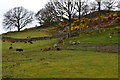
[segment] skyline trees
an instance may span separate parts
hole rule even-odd
[[[18,32],[19,31],[23,28],[27,26],[26,25],[30,23],[34,20],[33,16],[33,12],[29,11],[26,9],[22,7],[16,7],[12,9],[5,13],[4,16],[3,22],[2,22],[4,27],[3,28],[8,30],[8,29],[12,30],[10,29],[17,28]]]
[[[60,21],[63,20],[69,20],[67,21],[71,22],[71,18],[76,18],[80,19],[81,15],[82,16],[88,15],[87,14],[98,10],[98,6],[97,2],[90,2],[87,0],[75,0],[77,1],[73,0],[49,0],[52,1],[48,3],[51,3],[54,8],[53,10],[55,11],[58,16],[59,14],[59,19],[61,17]],[[100,2],[103,4],[101,4],[102,6],[101,10],[110,10],[113,8],[113,10],[115,6],[116,8],[115,3],[117,2],[113,0],[109,2],[109,0],[105,1]],[[43,9],[48,9],[46,7]],[[109,9],[108,8],[108,7],[112,7]],[[112,5],[107,5],[110,4]]]
[[[46,7],[44,8],[43,8],[39,11],[37,12],[35,16],[37,19],[39,24],[42,25],[46,26],[47,27],[50,25],[56,24],[55,23],[60,21],[61,18],[59,14],[61,13],[58,13],[55,9],[55,7],[52,2],[51,4],[50,2],[44,6]]]
[[[103,6],[104,6],[106,10],[111,10],[115,8],[117,6],[115,4],[118,2],[115,0],[106,0],[104,1],[103,2]]]
[[[34,17],[36,17],[37,20],[40,25],[43,25],[47,27],[55,24],[58,22],[65,20],[69,21],[70,23],[72,18],[76,18],[80,19],[80,17],[87,15],[87,14],[92,12],[97,11],[98,7],[97,9],[98,5],[97,2],[90,2],[87,0],[77,0],[76,2],[73,0],[60,0],[54,1],[56,0],[51,0],[51,2],[48,2],[45,6],[45,7],[41,9],[36,13]],[[29,11],[28,10],[23,8],[24,7],[15,7],[4,14],[4,18],[3,23],[4,29],[10,29],[17,28],[18,30],[19,31],[34,20],[33,16],[33,12]],[[104,4],[101,6],[105,6],[101,8],[103,9],[101,10],[110,10],[114,9],[116,2],[117,1],[111,0],[112,1],[107,0],[107,1],[100,2]]]

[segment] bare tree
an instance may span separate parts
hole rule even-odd
[[[40,25],[43,25],[47,27],[55,24],[55,23],[60,21],[61,20],[61,16],[57,14],[59,14],[55,9],[55,5],[54,7],[53,3],[49,2],[44,6],[46,7],[37,12],[37,14],[35,15],[37,19],[38,20]]]
[[[87,15],[88,11],[88,7],[89,8],[87,4],[88,0],[78,0],[76,3],[75,7],[76,11],[78,14],[78,19],[80,19],[81,15],[85,15],[85,12]]]
[[[90,11],[89,5],[88,5],[87,1],[86,1],[82,8],[82,15],[87,15]]]
[[[24,7],[16,7],[12,9],[5,13],[4,16],[3,22],[2,22],[4,27],[2,28],[6,29],[10,29],[17,28],[19,32],[22,28],[23,28],[28,24],[32,22],[33,20],[33,12],[29,11],[28,10],[23,8]]]
[[[43,8],[39,11],[38,11],[36,15],[35,15],[37,19],[39,22],[37,22],[41,25],[43,25],[47,15],[45,13],[45,9]]]
[[[104,2],[103,0],[103,4],[105,8],[105,9],[109,10],[114,9],[116,2],[116,0],[105,0]]]
[[[99,5],[94,2],[90,2],[90,5],[89,5],[91,12],[93,12],[97,10],[97,6]]]
[[[71,19],[75,13],[75,6],[74,8],[75,4],[73,0],[58,0],[55,2],[53,2],[55,6],[57,11],[62,11],[63,14],[62,14],[64,18],[67,18],[70,22],[71,20]]]
[[[120,1],[117,1],[117,5],[115,6],[119,9],[117,10],[120,11]]]

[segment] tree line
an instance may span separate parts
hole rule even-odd
[[[58,22],[66,20],[68,21],[68,26],[70,26],[71,18],[76,18],[80,19],[81,17],[98,10],[98,3],[94,1],[95,2],[90,2],[87,0],[82,1],[80,0],[76,1],[70,0],[64,0],[66,1],[60,0],[52,0],[46,4],[44,8],[40,9],[37,13],[35,13],[31,11],[29,11],[23,7],[16,7],[10,10],[4,14],[4,18],[2,24],[3,22],[4,29],[10,29],[17,28],[18,32],[19,31],[25,27],[29,24],[36,19],[40,25],[42,25],[46,27],[48,27],[52,25],[56,25]],[[119,2],[115,0],[106,0],[101,2],[101,6],[102,10],[115,10],[116,7],[120,7],[119,6],[115,5]]]

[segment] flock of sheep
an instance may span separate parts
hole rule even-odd
[[[15,50],[20,52],[24,50],[25,49],[18,49],[18,48]],[[13,49],[12,44],[10,44],[9,50]]]
[[[40,50],[42,51],[46,51],[55,50],[60,51],[62,49],[58,46],[60,45],[64,45],[66,43],[62,40],[59,40],[58,42],[54,44],[50,47],[48,48],[44,48]],[[72,45],[80,44],[80,41],[69,41],[69,44]],[[18,48],[17,47],[16,51],[20,52],[24,51],[24,49]],[[13,47],[11,43],[9,49],[9,50],[13,49]],[[32,44],[34,43],[31,41],[27,41]]]

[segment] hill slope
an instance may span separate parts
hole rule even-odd
[[[3,69],[2,73],[2,77],[5,78],[118,78],[118,51],[118,47],[120,43],[118,39],[119,39],[120,34],[120,25],[117,24],[113,25],[112,24],[106,27],[102,28],[101,29],[102,33],[98,33],[98,30],[92,30],[81,33],[77,32],[78,35],[68,38],[60,39],[62,38],[57,38],[46,40],[32,41],[32,43],[18,42],[13,43],[9,42],[2,42],[2,69]],[[35,28],[31,29],[25,30],[21,32],[12,32],[2,35],[5,37],[21,38],[22,39],[28,37],[32,38],[33,37],[38,37],[51,36],[55,34],[60,34],[53,28],[47,28],[43,29],[39,28]],[[53,49],[51,50],[45,50],[51,48],[52,46],[56,44],[59,46],[60,50]],[[23,51],[18,51],[15,49],[23,49]],[[12,49],[8,49],[11,45],[12,43]],[[62,40],[62,44],[60,44],[61,39]],[[75,42],[81,42],[79,43],[75,44],[77,43]]]
[[[118,65],[118,54],[113,53],[115,54],[104,52],[94,52],[94,45],[100,45],[103,44],[109,45],[114,44],[118,44],[118,32],[115,27],[113,28],[108,28],[104,29],[107,31],[100,33],[99,33],[95,30],[83,33],[80,35],[66,39],[64,39],[65,44],[63,45],[59,45],[62,50],[60,51],[53,50],[47,51],[41,51],[41,49],[48,48],[52,46],[54,44],[58,42],[59,38],[55,39],[47,40],[42,40],[34,42],[32,43],[34,44],[20,42],[12,43],[13,45],[13,49],[9,50],[10,42],[3,42],[3,47],[2,49],[3,53],[2,58],[3,56],[3,78],[48,78],[117,78],[118,72],[118,66],[114,66],[117,65]],[[71,41],[78,41],[79,39],[80,43],[81,44],[75,45],[69,45],[68,42]],[[22,52],[17,52],[16,50],[17,48],[24,49],[24,51]],[[92,44],[93,45],[92,47],[90,46],[89,49],[86,49],[89,47],[82,47],[86,45],[90,45]],[[11,34],[7,34],[7,36],[11,36]],[[111,34],[112,38],[108,38]],[[88,50],[88,51],[80,51],[82,50]],[[24,33],[19,33],[20,35]],[[90,52],[89,50],[93,50],[91,51]],[[44,34],[44,33],[45,32],[41,33]],[[34,34],[33,32],[32,35]]]

